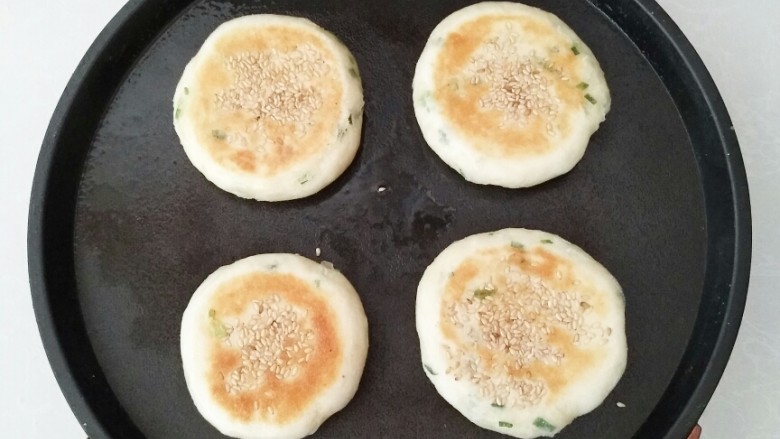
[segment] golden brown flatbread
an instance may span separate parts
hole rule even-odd
[[[331,34],[306,19],[273,15],[251,15],[228,21],[215,30],[186,68],[174,95],[174,125],[189,158],[204,175],[218,186],[241,197],[272,201],[299,198],[315,193],[338,177],[349,164],[357,151],[362,123],[363,94],[356,63],[346,47]]]
[[[590,50],[574,32],[554,15],[519,3],[485,2],[466,7],[445,18],[433,31],[417,63],[413,85],[415,114],[427,143],[450,166],[459,172],[469,181],[515,188],[534,185],[569,171],[582,157],[591,135],[603,120],[610,107],[610,96],[601,68]]]
[[[626,366],[626,342],[624,324],[624,300],[620,286],[607,270],[579,248],[553,234],[523,229],[507,229],[470,236],[452,244],[440,254],[425,271],[417,292],[417,325],[424,369],[440,394],[466,417],[481,427],[522,438],[554,435],[577,417],[596,408],[617,383]]]
[[[217,270],[197,290],[184,313],[181,336],[182,357],[187,384],[196,406],[204,417],[226,435],[242,438],[301,437],[314,432],[325,419],[345,406],[355,393],[362,373],[367,351],[367,323],[359,297],[347,280],[335,270],[296,255],[284,254],[266,254],[247,258]]]

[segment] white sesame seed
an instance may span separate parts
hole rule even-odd
[[[585,328],[583,314],[589,307],[576,291],[560,291],[541,279],[524,272],[523,265],[513,265],[510,258],[503,258],[499,254],[495,259],[495,273],[512,272],[512,276],[486,279],[481,285],[492,287],[490,296],[476,298],[475,290],[465,291],[454,299],[446,299],[442,306],[451,323],[463,339],[461,346],[472,346],[473,350],[467,353],[467,348],[445,346],[448,365],[446,374],[458,379],[465,377],[466,381],[478,385],[483,396],[511,405],[521,407],[537,404],[546,393],[546,382],[532,375],[525,365],[538,361],[551,365],[561,365],[566,357],[558,347],[549,343],[547,338],[553,328],[566,327],[577,346],[584,346],[590,343],[605,343],[611,330],[596,323]],[[480,357],[475,355],[478,346],[489,348],[491,361],[480,362]],[[563,275],[559,270],[554,276],[560,279]]]
[[[249,304],[250,311],[247,318],[240,318],[234,327],[238,336],[235,348],[241,353],[241,365],[223,377],[228,394],[235,394],[257,388],[261,372],[267,370],[274,374],[278,380],[283,380],[297,373],[298,365],[303,365],[309,358],[313,351],[312,344],[313,332],[304,328],[305,313],[299,311],[286,303],[282,303],[278,294],[261,301],[254,301]],[[305,356],[295,353],[306,349],[310,353]],[[224,339],[225,346],[230,346],[230,339]]]
[[[303,45],[290,52],[284,53],[274,50],[257,53],[243,53],[231,56],[225,61],[225,66],[232,73],[234,78],[232,86],[216,94],[214,101],[219,107],[229,110],[243,110],[257,119],[268,119],[287,124],[309,120],[313,112],[321,103],[321,95],[312,84],[301,88],[300,84],[308,84],[327,73],[314,67],[324,61],[320,53],[309,45]]]

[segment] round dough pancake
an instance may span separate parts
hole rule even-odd
[[[232,20],[221,25],[208,37],[197,54],[186,67],[174,94],[174,127],[189,159],[204,176],[222,189],[241,197],[269,201],[296,199],[314,194],[335,180],[351,163],[359,146],[362,121],[363,97],[361,81],[355,60],[346,47],[334,36],[307,19],[274,15],[251,15]]]
[[[413,82],[414,110],[425,140],[439,157],[468,181],[512,188],[532,186],[568,172],[583,156],[590,137],[596,130],[610,108],[610,95],[602,70],[590,49],[566,24],[552,14],[522,4],[505,2],[485,2],[466,7],[448,16],[433,30],[418,61]]]
[[[286,254],[264,254],[246,258],[217,270],[206,279],[193,295],[183,315],[181,331],[181,352],[186,383],[195,404],[202,416],[225,435],[244,439],[299,438],[314,433],[327,418],[344,407],[356,393],[366,359],[368,343],[367,322],[359,296],[347,279],[327,263],[319,264],[298,255]]]
[[[480,427],[521,438],[552,436],[577,417],[596,408],[614,387],[625,370],[627,351],[624,323],[624,299],[620,286],[607,270],[578,247],[553,234],[525,229],[505,229],[496,232],[477,234],[451,244],[427,268],[419,284],[416,305],[416,321],[425,373],[445,400]]]

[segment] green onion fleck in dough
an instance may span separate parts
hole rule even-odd
[[[554,426],[544,419],[540,417],[537,417],[532,424],[538,428],[551,432],[555,430],[555,426]]]
[[[212,130],[212,136],[217,139],[222,140],[226,139],[226,135],[223,131],[219,130]]]
[[[580,82],[577,86],[578,89],[584,90],[588,88],[589,86],[589,84],[585,82]]]
[[[427,372],[431,375],[437,375],[437,373],[435,373],[431,367],[426,364],[423,364],[424,367]]]
[[[589,94],[585,94],[585,99],[589,101],[592,104],[596,104],[597,102],[597,101],[594,97]]]
[[[491,406],[495,408],[504,408],[504,406],[499,404],[493,403],[491,403]]]
[[[184,90],[184,94],[187,95],[189,94],[189,89],[188,87],[184,87],[183,90]]]
[[[478,299],[482,300],[487,297],[492,295],[496,293],[495,289],[490,289],[480,288],[482,289],[477,289],[474,293],[474,297],[478,298]]]
[[[511,247],[518,249],[524,249],[524,245],[523,244],[516,241],[512,241],[511,243]]]
[[[508,422],[503,421],[499,421],[499,425],[500,427],[511,428],[513,427],[513,424]]]
[[[216,312],[214,309],[210,309],[208,314],[210,321],[210,327],[213,335],[218,338],[225,338],[228,334],[227,329],[216,317]]]
[[[429,99],[432,97],[432,93],[430,91],[426,91],[426,92],[421,93],[418,98],[419,104],[424,107],[427,108]]]
[[[227,336],[227,331],[225,327],[220,323],[216,320],[213,320],[211,326],[213,335],[218,338],[223,338]]]
[[[580,52],[576,45],[572,45],[571,47],[571,51],[573,52],[575,56],[580,54]]]
[[[180,107],[177,107],[175,111],[175,119],[178,119],[181,115],[182,111]]]
[[[552,240],[548,239],[545,239],[541,240],[541,243],[548,244],[552,244],[553,242]]]

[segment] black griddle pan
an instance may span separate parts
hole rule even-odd
[[[424,268],[451,242],[471,234],[508,227],[535,228],[553,232],[582,247],[614,273],[626,293],[629,354],[626,373],[602,406],[564,429],[559,438],[683,438],[701,414],[722,373],[735,339],[747,295],[751,234],[747,184],[737,140],[721,98],[695,51],[662,9],[650,0],[531,0],[527,3],[555,13],[575,30],[598,57],[613,95],[612,111],[593,137],[582,161],[570,173],[530,189],[513,190],[469,184],[448,167],[426,146],[412,112],[411,82],[415,63],[433,27],[467,1],[185,1],[135,0],[124,7],[99,36],[75,72],[54,113],[40,153],[31,198],[28,239],[30,281],[38,326],[54,373],[79,422],[91,438],[215,438],[221,435],[198,414],[185,387],[178,341],[181,316],[194,289],[216,268],[252,254],[291,251],[313,258],[316,246],[352,281],[361,296],[370,324],[370,351],[359,391],[351,403],[321,426],[316,438],[476,438],[501,437],[472,425],[441,398],[423,374],[414,322],[415,291]],[[254,13],[280,13],[307,17],[336,34],[351,50],[360,65],[366,99],[362,146],[354,162],[336,182],[314,196],[291,202],[267,203],[240,199],[208,183],[188,161],[172,127],[172,95],[183,68],[211,31],[227,19]]]

